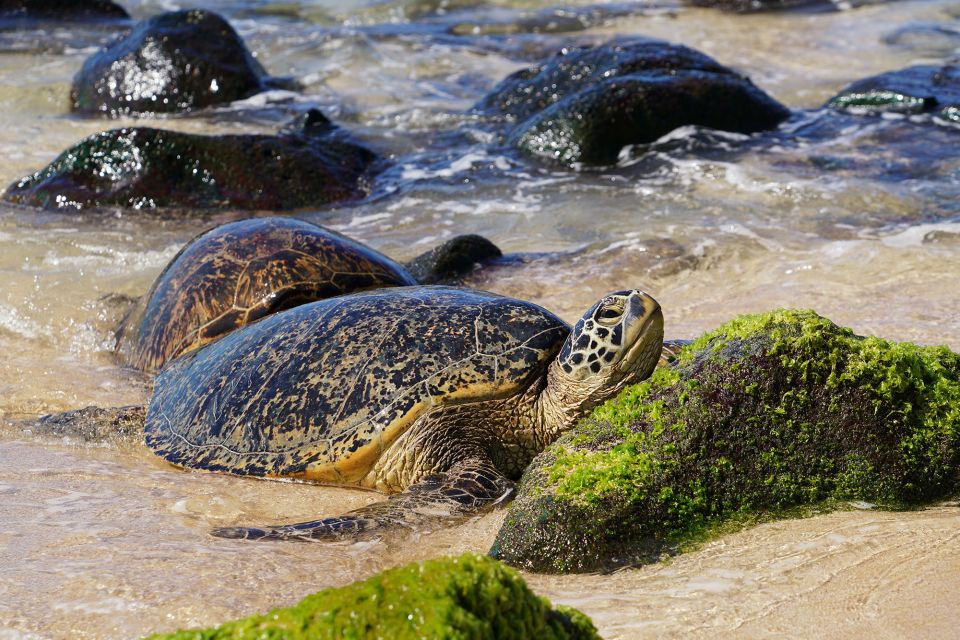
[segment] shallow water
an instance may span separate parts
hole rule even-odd
[[[199,3],[227,14],[272,74],[297,76],[308,86],[303,95],[275,92],[203,116],[162,119],[160,126],[201,132],[272,131],[303,109],[318,106],[393,161],[369,200],[354,206],[298,214],[347,233],[398,258],[409,258],[454,233],[480,232],[523,259],[476,273],[471,284],[537,301],[571,321],[604,292],[636,285],[652,292],[664,307],[668,337],[692,336],[741,312],[808,306],[861,333],[960,348],[960,203],[955,129],[912,121],[828,116],[815,108],[849,80],[915,63],[945,60],[959,49],[957,9],[950,1],[896,2],[840,12],[730,15],[667,4],[579,6],[581,30],[562,32],[542,20],[550,2],[496,2],[496,11],[479,11],[474,3],[386,2],[273,3],[250,1]],[[8,424],[0,433],[0,638],[118,638],[217,621],[287,603],[325,586],[340,585],[406,561],[489,547],[503,513],[407,539],[348,545],[261,545],[219,540],[205,534],[210,526],[295,520],[345,510],[378,498],[375,494],[182,472],[163,465],[136,442],[94,447],[42,440]],[[606,637],[723,636],[858,637],[950,637],[957,607],[957,509],[945,506],[910,513],[848,512],[756,527],[661,565],[591,577],[529,577],[537,591],[590,613]],[[92,404],[115,405],[145,402],[150,382],[118,367],[112,356],[113,330],[132,296],[140,295],[184,242],[203,229],[237,214],[179,216],[151,213],[52,214],[0,205],[0,419],[13,420]],[[691,45],[743,71],[798,114],[774,134],[749,138],[681,130],[652,146],[627,152],[615,169],[579,174],[534,166],[491,144],[490,133],[464,112],[504,75],[566,44],[604,41],[615,34],[656,36]],[[64,115],[70,79],[104,32],[0,35],[1,185],[41,168],[72,142],[104,128],[134,123],[85,120]],[[169,2],[129,2],[137,18],[175,5]],[[501,34],[520,19],[551,33]]]

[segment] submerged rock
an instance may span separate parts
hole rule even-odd
[[[240,37],[224,19],[215,13],[197,9],[160,14],[137,24],[127,36],[109,45],[89,58],[75,77],[71,91],[72,110],[76,112],[105,114],[113,117],[130,114],[178,112],[231,102],[251,96],[280,81],[271,79],[251,54]]]
[[[826,106],[842,111],[873,115],[885,113],[913,114],[930,113],[953,123],[960,123],[960,68],[953,65],[918,65],[899,70],[888,72],[857,81],[847,86],[838,94],[829,100]]]
[[[90,406],[80,409],[54,414],[45,415],[34,421],[22,423],[23,430],[33,435],[75,439],[81,442],[94,443],[142,442],[146,407],[131,405],[129,406],[105,408]]]
[[[595,639],[599,637],[590,619],[575,609],[561,606],[552,607],[547,600],[534,594],[516,572],[489,558],[468,554],[455,558],[444,558],[415,563],[383,572],[369,579],[339,588],[331,588],[309,596],[292,607],[274,609],[268,613],[230,622],[215,628],[151,636],[152,640],[234,640],[270,638],[283,638],[289,640],[331,638],[389,638],[393,639],[448,638],[498,640],[535,638],[544,640]]]
[[[694,125],[746,133],[772,128],[787,117],[790,112],[749,81],[705,55],[683,46],[653,41],[614,42],[600,47],[565,50],[545,63],[512,74],[474,108],[489,114],[500,114],[517,123],[508,134],[508,142],[530,156],[564,164],[613,164],[623,146],[651,142],[678,127]]]
[[[318,206],[365,196],[365,175],[375,156],[365,148],[344,139],[337,129],[318,110],[311,110],[292,127],[276,135],[235,135],[205,136],[143,127],[116,129],[96,134],[68,149],[44,169],[9,186],[2,197],[6,201],[50,209],[83,209],[96,206],[265,209],[284,210]]]
[[[71,21],[95,21],[125,19],[130,17],[126,10],[109,0],[0,0],[0,23],[27,21],[56,21],[60,22]]]
[[[686,0],[686,4],[698,7],[704,7],[739,13],[750,13],[785,10],[810,7],[836,10],[836,5],[830,0]]]
[[[925,347],[858,336],[809,311],[779,311],[767,314],[741,317],[703,336],[682,351],[675,366],[658,370],[648,381],[628,389],[540,455],[528,469],[490,554],[515,566],[541,572],[591,571],[652,560],[665,552],[681,550],[717,533],[754,522],[842,506],[842,501],[864,501],[885,508],[906,508],[955,494],[960,485],[960,356],[943,347]]]

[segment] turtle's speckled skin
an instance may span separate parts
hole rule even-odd
[[[157,371],[167,360],[202,346],[229,332],[268,314],[306,302],[366,289],[417,284],[403,267],[379,253],[355,241],[313,224],[290,218],[271,217],[250,219],[223,225],[203,233],[185,246],[155,281],[149,293],[138,302],[118,331],[118,350],[127,364],[144,371]]]
[[[384,526],[408,525],[446,513],[468,512],[498,502],[511,493],[513,483],[534,456],[598,404],[628,384],[649,376],[661,356],[662,314],[655,300],[638,290],[609,294],[586,312],[592,323],[581,323],[573,330],[553,314],[531,303],[469,289],[425,286],[377,290],[318,301],[270,316],[171,362],[159,373],[145,419],[146,442],[158,455],[179,466],[263,477],[292,477],[318,482],[362,486],[400,495],[336,518],[264,529],[230,528],[213,532],[224,537],[265,538],[326,538]],[[597,341],[582,340],[585,327],[618,327],[622,339],[597,372],[589,368],[571,376],[556,359],[562,348],[567,358],[582,352],[587,362],[596,361]]]

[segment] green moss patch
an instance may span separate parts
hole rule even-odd
[[[833,508],[855,499],[891,509],[911,508],[958,492],[958,432],[960,428],[960,356],[943,347],[926,347],[859,336],[810,311],[782,311],[740,317],[703,336],[682,351],[674,368],[658,370],[650,380],[628,389],[596,411],[591,419],[557,442],[532,464],[492,552],[512,564],[540,571],[595,570],[652,559],[745,524]]]
[[[552,608],[547,600],[535,595],[516,572],[487,557],[467,554],[456,558],[444,558],[411,564],[384,572],[369,579],[340,588],[331,588],[309,596],[292,607],[274,609],[268,613],[230,622],[215,628],[151,636],[151,640],[261,640],[334,639],[353,640],[382,638],[399,639],[518,639],[532,638],[555,639],[599,639],[590,619],[574,609],[563,607]]]

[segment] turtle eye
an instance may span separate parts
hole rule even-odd
[[[598,309],[594,317],[599,324],[606,326],[612,326],[618,324],[621,320],[624,312],[625,306],[622,300],[614,300],[603,305]]]

